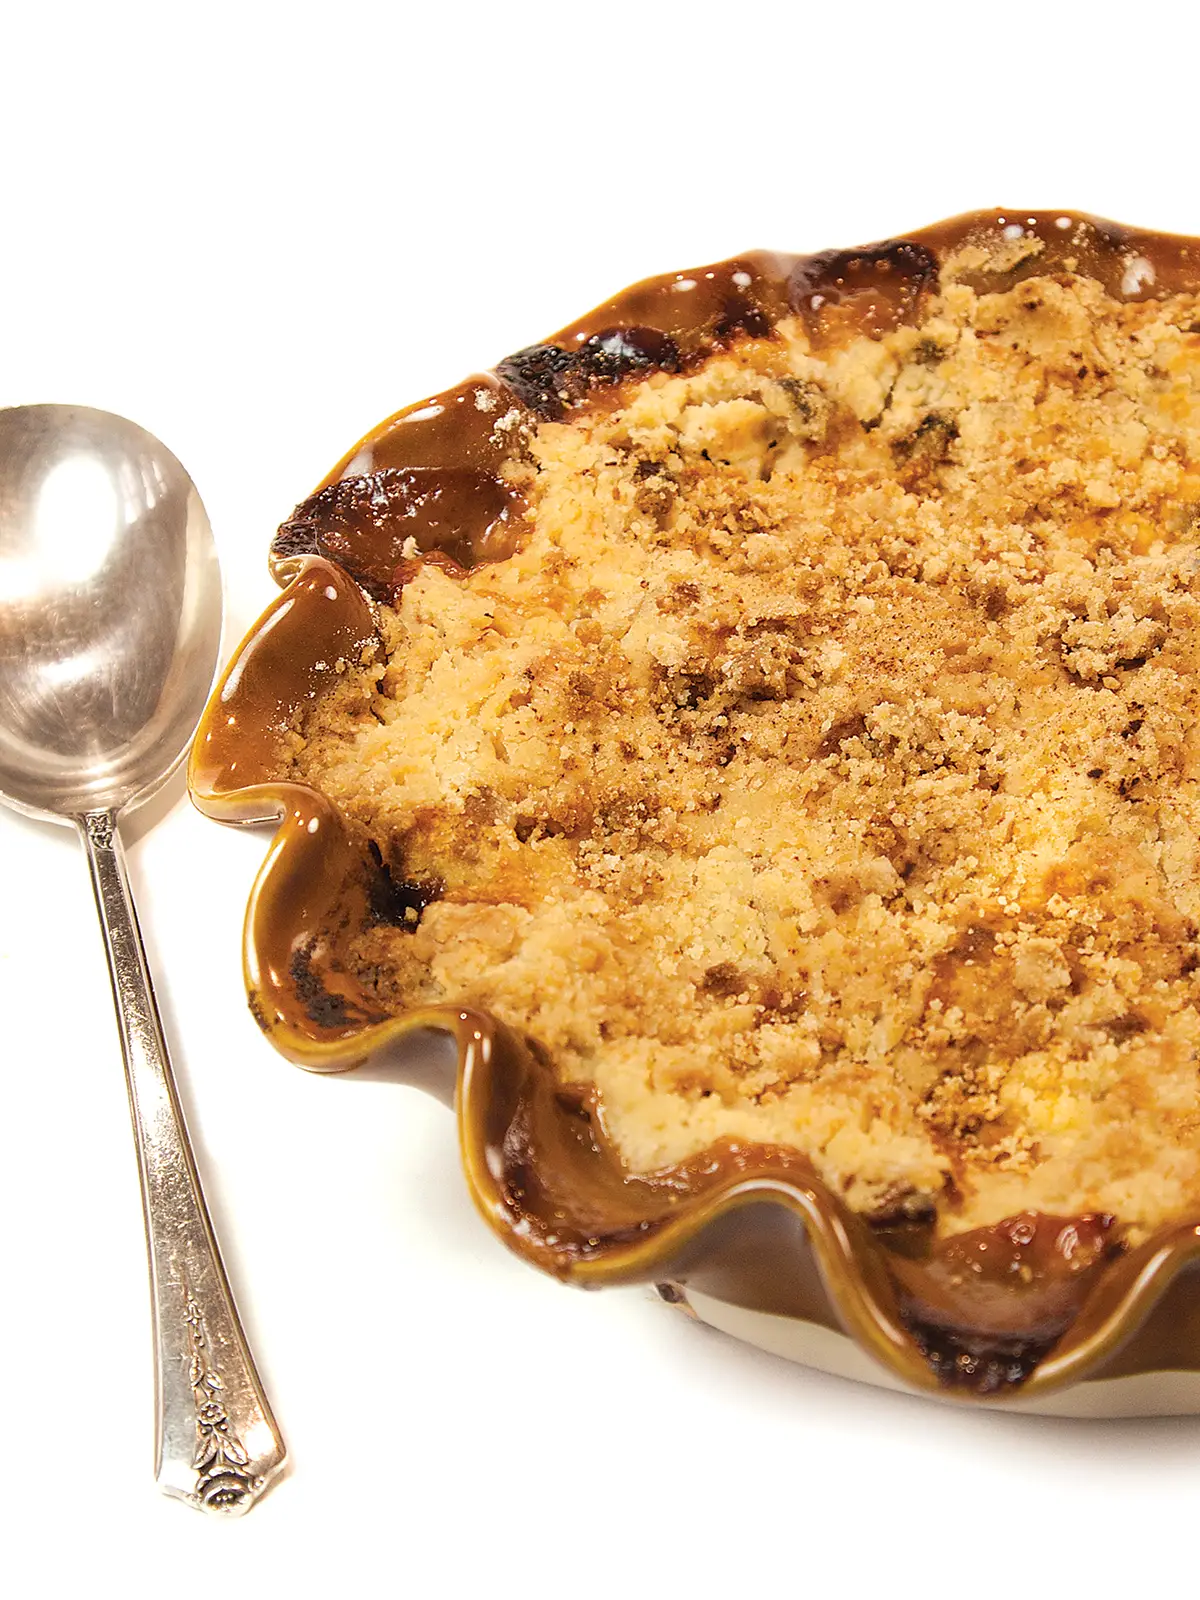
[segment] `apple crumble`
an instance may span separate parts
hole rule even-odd
[[[391,880],[399,910],[362,928],[352,946],[357,975],[388,1012],[437,1003],[482,1007],[520,1031],[565,1080],[596,1085],[607,1131],[632,1171],[674,1164],[724,1136],[799,1149],[851,1207],[874,1218],[936,1217],[945,1232],[977,1228],[1021,1212],[1116,1214],[1130,1240],[1200,1204],[1200,781],[1200,295],[1126,301],[1095,277],[1056,268],[989,290],[977,247],[947,256],[916,317],[869,331],[825,329],[791,314],[675,371],[650,366],[584,404],[512,407],[481,386],[476,403],[515,444],[505,473],[519,531],[507,554],[468,570],[410,545],[379,610],[380,649],[309,708],[293,730],[293,775],[330,795]]]

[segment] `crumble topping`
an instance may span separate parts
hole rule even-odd
[[[982,1226],[1022,1211],[1116,1213],[1131,1239],[1200,1205],[1200,863],[1200,730],[1200,296],[1123,304],[1083,275],[1030,276],[1004,293],[976,292],[974,247],[948,263],[921,325],[817,346],[797,319],[681,375],[655,373],[613,394],[611,405],[532,427],[511,470],[530,507],[519,550],[463,575],[408,552],[395,605],[381,608],[382,654],[318,700],[294,730],[295,775],[328,793],[397,881],[422,886],[404,918],[365,926],[352,947],[360,976],[388,1010],[443,1002],[487,1008],[546,1051],[564,1080],[596,1083],[607,1128],[631,1169],[661,1168],[724,1136],[799,1147],[851,1206],[872,1216],[936,1215],[946,1232]]]

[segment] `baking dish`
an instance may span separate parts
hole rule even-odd
[[[283,780],[283,739],[297,712],[375,646],[373,598],[384,594],[410,539],[464,566],[503,554],[517,507],[499,472],[505,453],[492,425],[496,410],[516,406],[545,417],[601,400],[612,385],[656,365],[679,371],[711,350],[762,334],[784,314],[877,330],[914,315],[947,253],[978,240],[985,277],[988,248],[1007,247],[1006,283],[1066,262],[1128,300],[1194,287],[1199,276],[1195,242],[1130,231],[1070,214],[978,214],[876,246],[803,258],[759,253],[641,284],[490,374],[399,413],[357,445],[281,531],[274,548],[275,575],[290,585],[249,634],[214,696],[193,751],[189,782],[199,808],[222,821],[282,821],[249,903],[245,951],[250,1008],[273,1045],[313,1070],[343,1070],[417,1027],[449,1030],[460,1050],[457,1101],[463,1165],[474,1200],[500,1237],[533,1264],[582,1286],[645,1280],[713,1325],[812,1364],[959,1400],[1075,1412],[1200,1410],[1198,1219],[1186,1219],[1099,1267],[1065,1332],[1063,1310],[1029,1296],[982,1323],[963,1326],[895,1243],[847,1210],[794,1149],[723,1145],[665,1172],[639,1176],[624,1171],[603,1131],[603,1110],[586,1089],[564,1084],[524,1040],[482,1012],[441,1007],[388,1017],[354,979],[344,954],[349,933],[371,914],[378,866],[361,853],[330,800]],[[403,476],[410,515],[391,528],[357,489],[383,468]]]

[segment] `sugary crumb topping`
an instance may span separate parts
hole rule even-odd
[[[544,1047],[564,1079],[594,1081],[621,1156],[639,1171],[677,1161],[723,1135],[799,1147],[854,1208],[875,1215],[937,1213],[946,1231],[984,1225],[1019,1211],[1116,1213],[1132,1237],[1200,1206],[1200,1024],[1196,937],[1200,919],[1200,297],[1122,304],[1085,276],[1034,276],[1001,293],[976,293],[952,261],[921,324],[816,349],[798,322],[681,375],[648,376],[606,408],[536,427],[516,468],[531,507],[522,549],[463,577],[419,560],[382,622],[385,656],[346,676],[295,731],[296,773],[332,796],[394,874],[437,897],[405,924],[365,927],[353,948],[361,975],[388,1009],[445,1001],[487,1008]]]

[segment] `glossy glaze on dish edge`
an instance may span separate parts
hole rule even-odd
[[[759,254],[637,286],[555,337],[502,363],[498,371],[398,415],[369,436],[281,530],[274,549],[277,575],[308,569],[269,620],[270,645],[251,643],[238,657],[197,745],[192,788],[206,810],[229,816],[271,784],[270,739],[300,695],[320,691],[324,663],[355,658],[374,630],[363,600],[317,557],[333,558],[375,596],[387,598],[405,575],[407,539],[463,565],[505,554],[520,505],[500,474],[516,425],[614,401],[622,381],[656,370],[680,371],[745,335],[762,339],[783,315],[804,316],[816,343],[917,319],[944,252],[978,236],[1010,248],[1003,275],[978,287],[999,287],[1058,266],[1092,274],[1117,296],[1143,298],[1196,284],[1197,245],[1072,217],[965,218],[885,246],[799,258]],[[548,1269],[582,1280],[680,1275],[675,1234],[697,1229],[704,1245],[688,1244],[691,1282],[712,1284],[714,1272],[743,1303],[833,1321],[818,1281],[800,1293],[802,1241],[779,1242],[780,1206],[761,1203],[763,1188],[807,1217],[839,1316],[912,1383],[937,1378],[985,1393],[1025,1379],[1043,1385],[1088,1372],[1130,1326],[1134,1305],[1154,1296],[1195,1251],[1195,1231],[1184,1226],[1117,1261],[1106,1244],[1107,1220],[1021,1217],[933,1250],[919,1228],[875,1235],[833,1201],[795,1150],[727,1146],[648,1178],[625,1175],[607,1147],[590,1095],[565,1089],[509,1034],[480,1017],[439,1013],[436,1020],[486,1050],[486,1095],[462,1110],[464,1155],[475,1195],[507,1242]],[[336,819],[317,810],[304,823],[322,843],[305,858],[285,825],[260,883],[247,939],[255,1014],[280,1046],[309,1065],[343,1064],[399,1025],[382,1017],[339,965],[336,933],[388,910],[373,863],[340,858],[329,837]],[[1154,1361],[1184,1363],[1182,1329],[1166,1333],[1172,1349]],[[731,1208],[737,1210],[737,1248],[720,1246]],[[1177,1292],[1170,1291],[1150,1321],[1157,1327]]]

